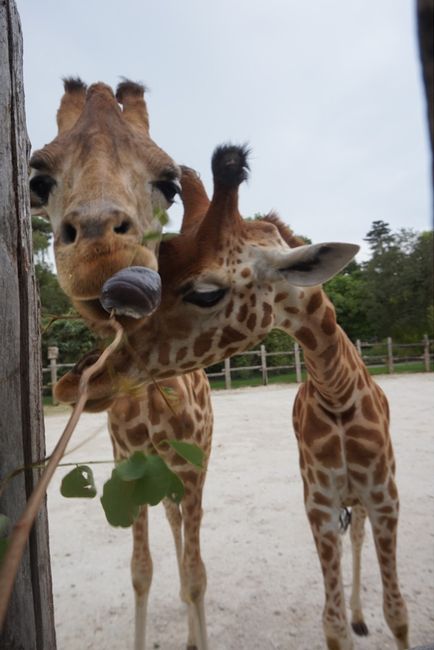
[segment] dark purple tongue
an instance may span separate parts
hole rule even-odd
[[[142,318],[151,314],[159,306],[161,299],[161,280],[158,273],[146,267],[133,266],[125,268],[115,274],[107,280],[103,286],[100,301],[105,310],[110,313],[114,311],[115,315],[128,316],[135,318]]]

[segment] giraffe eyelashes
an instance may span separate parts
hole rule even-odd
[[[168,205],[172,204],[177,194],[181,194],[181,186],[179,180],[162,180],[153,182],[153,188],[157,190],[162,194]]]
[[[225,288],[219,288],[215,289],[199,290],[194,290],[189,292],[183,297],[183,301],[190,303],[202,308],[208,308],[212,307],[220,302],[226,294],[228,290]]]

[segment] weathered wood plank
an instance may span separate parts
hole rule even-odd
[[[41,375],[38,304],[32,258],[27,172],[28,145],[25,124],[22,60],[22,37],[18,14],[14,0],[0,0],[0,342],[0,477],[19,466],[27,465],[43,457],[45,453],[41,398]],[[35,526],[16,582],[5,625],[0,637],[0,647],[4,650],[55,650],[55,640],[48,538],[47,516],[45,508],[41,513]],[[0,501],[0,510],[14,522],[20,514],[37,478],[37,472],[28,471],[11,481]]]

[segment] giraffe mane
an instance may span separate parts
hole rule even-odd
[[[292,248],[300,246],[306,243],[302,238],[295,235],[288,225],[283,222],[276,213],[272,211],[267,215],[261,218],[260,221],[264,221],[273,224],[278,230],[280,234],[286,243]]]

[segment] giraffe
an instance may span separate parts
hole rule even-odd
[[[142,85],[126,80],[119,84],[115,93],[105,84],[97,83],[88,88],[81,79],[64,79],[64,93],[57,116],[58,134],[53,141],[32,155],[30,183],[32,213],[49,217],[54,235],[54,247],[60,284],[79,312],[93,329],[103,334],[100,324],[106,314],[97,299],[104,281],[116,270],[133,265],[146,266],[150,278],[158,278],[156,289],[147,307],[152,311],[160,299],[157,253],[161,229],[157,211],[169,207],[180,190],[180,168],[149,138],[149,120]],[[162,388],[176,394],[176,400],[167,401],[162,398],[161,388],[155,384],[144,386],[133,394],[113,400],[108,410],[108,422],[115,460],[122,460],[138,450],[160,455],[184,483],[185,493],[180,506],[166,498],[164,506],[174,539],[181,585],[181,597],[188,607],[188,632],[187,647],[191,650],[208,650],[204,602],[206,571],[200,552],[200,533],[202,493],[211,446],[213,422],[209,383],[203,370],[196,371],[165,381]],[[131,574],[135,597],[135,650],[145,649],[147,600],[152,577],[152,560],[149,552],[147,507],[143,506],[133,525],[133,543]],[[204,451],[204,469],[200,472],[174,452],[164,440],[182,438],[198,445]],[[193,201],[186,198],[186,222],[194,217]],[[135,324],[135,320],[126,315],[120,318],[127,331]],[[200,188],[191,188],[195,206],[200,205]],[[202,201],[209,200],[203,191]]]
[[[351,650],[353,643],[346,614],[340,564],[339,512],[343,506],[352,506],[353,589],[351,599],[352,627],[356,634],[367,635],[360,598],[360,560],[365,518],[370,517],[382,579],[384,615],[399,650],[408,649],[408,627],[406,606],[400,591],[397,574],[396,551],[399,502],[395,478],[395,465],[389,429],[389,411],[386,397],[368,373],[358,353],[336,321],[335,309],[320,286],[345,266],[358,250],[355,245],[331,243],[303,245],[274,213],[255,221],[244,221],[238,210],[238,188],[248,173],[247,152],[243,147],[224,146],[217,149],[213,157],[214,193],[207,209],[172,240],[162,243],[159,254],[159,267],[163,288],[161,305],[129,338],[130,350],[121,350],[111,362],[110,372],[105,370],[92,384],[90,405],[102,404],[119,390],[120,378],[140,383],[142,374],[135,358],[157,379],[211,364],[250,347],[275,327],[292,335],[303,347],[308,374],[307,381],[301,385],[294,404],[293,423],[298,444],[305,505],[322,569],[325,593],[323,628],[328,650]],[[79,374],[69,373],[57,385],[57,399],[71,403],[76,402]]]

